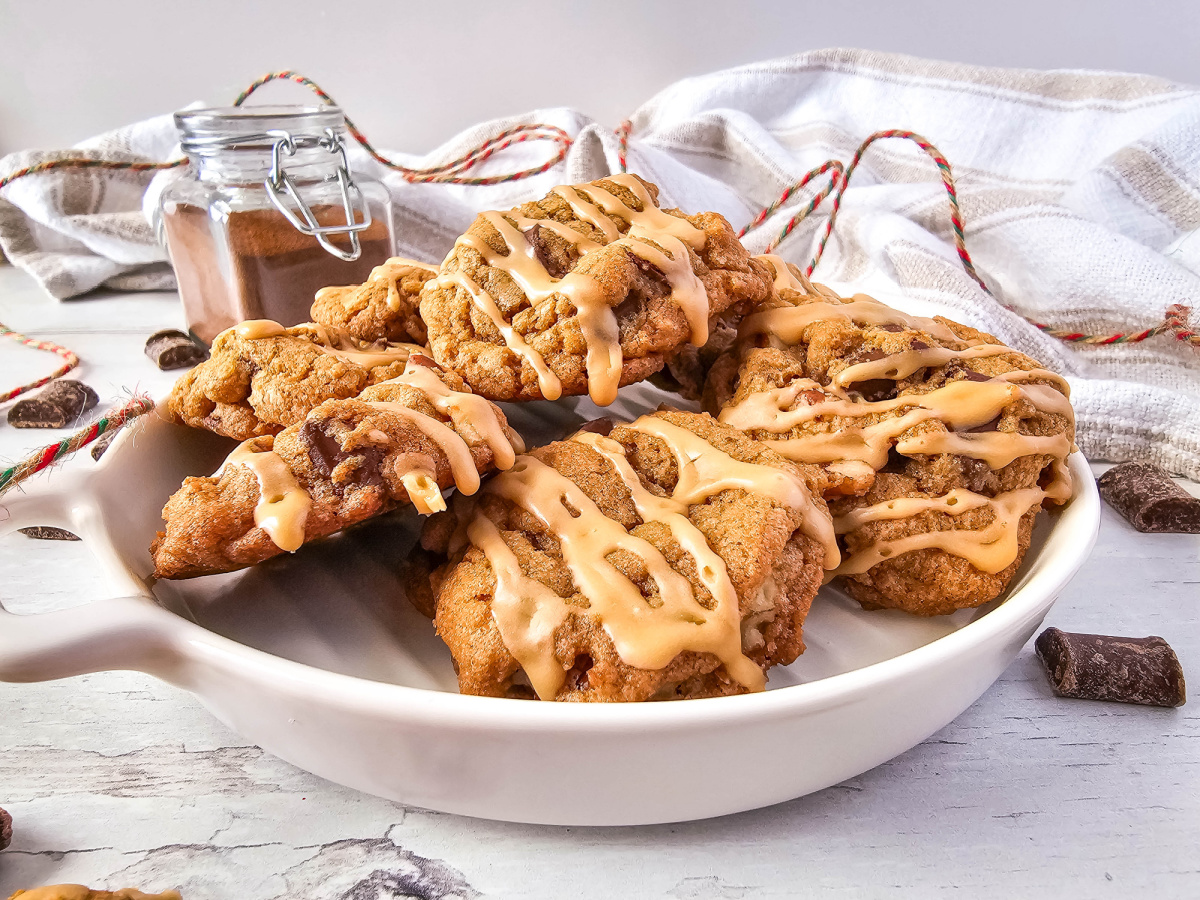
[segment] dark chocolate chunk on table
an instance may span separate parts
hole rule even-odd
[[[170,370],[194,366],[208,358],[208,352],[185,333],[174,329],[167,329],[152,334],[148,339],[145,346],[145,353],[160,370]]]
[[[18,529],[20,533],[34,539],[51,540],[77,541],[81,539],[73,533],[67,530],[51,526],[31,526]]]
[[[62,379],[53,382],[35,396],[18,401],[8,412],[7,421],[15,428],[61,428],[74,425],[82,414],[97,406],[98,396],[92,388],[75,379]]]
[[[1183,670],[1175,653],[1162,637],[1135,638],[1065,632],[1052,626],[1039,636],[1035,645],[1037,653],[1044,665],[1056,694],[1072,698],[1111,701],[1169,707],[1182,706],[1186,699],[1186,688]]]
[[[1143,462],[1126,462],[1112,468],[1099,477],[1098,484],[1102,497],[1139,531],[1150,533],[1200,533],[1200,499],[1193,497],[1176,484],[1165,470],[1158,466]]]

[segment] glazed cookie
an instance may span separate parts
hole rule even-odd
[[[892,607],[921,615],[938,615],[985,603],[1002,593],[1028,546],[1034,518],[1044,503],[1064,503],[1072,493],[1066,458],[1073,446],[1074,421],[1065,380],[990,335],[940,317],[932,319],[906,315],[862,294],[846,300],[819,286],[809,292],[781,289],[773,306],[744,319],[736,346],[713,365],[705,390],[704,407],[793,461],[824,465],[844,560],[837,570],[848,593],[868,608]]]
[[[764,265],[750,258],[723,217],[711,212],[691,216],[657,207],[658,188],[635,176],[621,174],[578,186],[559,186],[544,198],[508,212],[484,212],[458,241],[420,297],[420,312],[429,330],[430,349],[438,362],[460,374],[479,393],[495,400],[529,400],[587,393],[599,405],[612,403],[619,386],[642,380],[663,367],[666,357],[689,342],[701,347],[708,339],[709,319],[736,305],[750,306],[770,296],[770,277]]]
[[[284,428],[303,420],[312,409],[326,400],[353,397],[369,385],[391,379],[402,373],[409,354],[422,352],[416,345],[399,343],[364,344],[339,328],[311,323],[286,328],[271,320],[251,320],[222,332],[213,342],[210,358],[185,374],[175,385],[167,403],[172,420],[240,440],[280,433]]]
[[[112,891],[92,889],[80,884],[58,884],[17,891],[10,896],[8,900],[181,900],[181,895],[176,890],[170,890],[160,893],[145,893],[137,889],[129,888]]]
[[[352,338],[366,343],[385,342],[411,342],[424,346],[427,341],[426,327],[419,313],[419,296],[425,284],[437,274],[437,267],[402,258],[396,257],[373,269],[366,281],[360,285],[326,287],[317,292],[310,312],[314,322],[342,330]]]
[[[421,543],[433,561],[449,559],[430,573],[422,607],[434,613],[437,632],[451,649],[463,693],[577,701],[632,701],[702,697],[762,690],[768,667],[791,663],[803,650],[802,625],[826,567],[836,565],[836,540],[821,492],[821,470],[792,463],[705,414],[661,411],[621,426],[602,420],[570,438],[533,450],[474,497],[456,501],[450,512],[429,520]]]
[[[151,549],[158,578],[187,578],[250,566],[408,502],[424,513],[446,509],[441,490],[453,486],[464,495],[477,491],[481,472],[510,467],[522,444],[498,407],[470,392],[458,376],[443,371],[429,358],[414,354],[400,377],[368,387],[356,398],[327,400],[281,433],[243,441],[213,476],[188,478],[164,507],[165,530],[159,533]]]

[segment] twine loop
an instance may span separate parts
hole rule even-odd
[[[6,402],[31,390],[41,387],[71,371],[80,364],[80,359],[73,351],[51,342],[33,339],[17,332],[0,323],[0,336],[8,337],[26,346],[36,349],[55,353],[64,359],[64,364],[45,377],[7,391],[0,395],[0,403]]]

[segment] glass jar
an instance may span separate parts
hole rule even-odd
[[[393,255],[391,206],[387,190],[380,182],[350,175],[344,143],[345,117],[338,107],[250,106],[188,110],[174,115],[182,146],[192,165],[164,189],[158,205],[158,231],[170,254],[190,331],[206,344],[225,329],[248,319],[271,319],[287,326],[308,321],[315,292],[326,286],[363,283],[372,269]]]

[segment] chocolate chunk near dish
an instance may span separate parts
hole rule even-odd
[[[197,365],[208,358],[207,350],[182,331],[174,329],[167,329],[156,332],[149,337],[145,345],[144,351],[148,358],[161,370],[173,370]]]
[[[79,537],[68,530],[50,526],[31,526],[18,529],[20,533],[34,539],[43,540],[74,541],[80,541]]]
[[[108,430],[96,440],[92,445],[90,452],[94,460],[99,461],[121,430],[121,428],[117,428]]]
[[[1073,446],[1074,420],[1065,380],[990,335],[941,317],[931,319],[905,314],[862,294],[845,298],[790,271],[790,284],[776,282],[776,298],[742,321],[736,343],[711,366],[705,388],[704,408],[793,461],[823,466],[831,483],[828,496],[844,557],[836,573],[844,589],[867,609],[894,608],[924,616],[945,614],[991,601],[1005,589],[1029,546],[1034,519],[1044,504],[1061,504],[1071,497],[1072,485],[1066,459]]]
[[[566,701],[634,701],[718,696],[762,690],[769,667],[790,664],[803,650],[803,623],[826,568],[835,566],[837,551],[830,517],[820,496],[824,480],[818,468],[794,464],[705,414],[663,410],[626,424],[601,421],[569,438],[530,451],[473,497],[457,499],[449,511],[428,520],[412,582],[418,608],[433,614],[437,632],[452,651],[462,693]]]
[[[62,428],[74,425],[84,413],[94,408],[98,403],[98,396],[92,388],[75,379],[61,379],[52,382],[37,395],[18,401],[8,412],[6,421],[15,428]]]
[[[1186,685],[1183,670],[1175,653],[1163,638],[1156,636],[1136,638],[1066,632],[1054,627],[1044,630],[1036,642],[1036,650],[1057,695],[1065,697],[1168,707],[1182,706],[1186,701]]]
[[[587,394],[601,406],[614,401],[618,387],[642,380],[662,368],[667,358],[689,342],[699,347],[708,341],[710,320],[733,306],[748,308],[770,296],[770,278],[764,265],[748,256],[726,219],[712,212],[690,215],[658,207],[658,187],[633,175],[621,174],[584,184],[557,187],[541,200],[506,211],[483,212],[453,247],[436,278],[426,283],[419,305],[435,360],[462,376],[476,392],[493,400],[533,400]]]
[[[241,443],[213,476],[188,478],[163,508],[165,526],[151,546],[157,577],[183,578],[234,570],[260,562],[371,517],[409,503],[423,513],[446,508],[442,491],[452,486],[469,495],[479,488],[481,473],[509,467],[522,444],[498,407],[470,392],[460,378],[413,356],[400,376],[366,388],[358,397],[327,400],[278,434],[255,437]]]
[[[1170,474],[1160,467],[1146,462],[1126,462],[1109,469],[1098,478],[1100,496],[1137,530],[1146,533],[1177,533],[1200,534],[1200,499],[1193,497],[1171,479]]]

